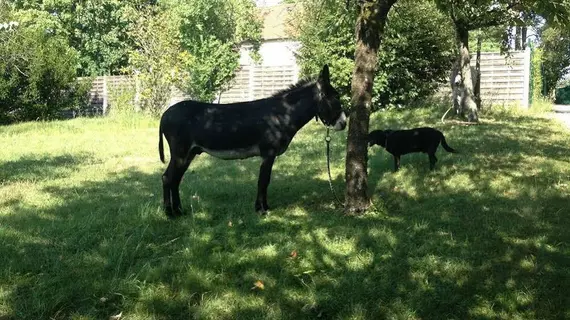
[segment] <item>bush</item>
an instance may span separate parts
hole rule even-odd
[[[564,87],[556,89],[556,96],[555,103],[560,104],[570,105],[570,86],[565,86],[567,87]]]
[[[531,106],[536,102],[540,102],[543,97],[543,89],[542,66],[542,49],[538,48],[531,47],[531,62],[530,87],[530,92]]]
[[[9,30],[0,30],[0,95],[0,123],[7,123],[30,120],[47,120],[59,117],[62,110],[78,108],[85,103],[89,86],[78,82],[76,75],[76,70],[78,63],[78,56],[76,51],[70,48],[65,39],[54,34],[44,23],[49,18],[30,15],[17,15],[13,17],[19,20],[18,25]]]
[[[136,84],[133,82],[127,81],[122,83],[118,84],[113,88],[109,90],[109,102],[110,104],[108,114],[113,117],[120,116],[132,116],[136,113],[137,109],[136,102],[137,97],[136,92]]]

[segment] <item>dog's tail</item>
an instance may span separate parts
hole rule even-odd
[[[446,141],[445,137],[442,133],[441,138],[441,144],[443,148],[447,151],[451,153],[457,153],[459,152],[449,146]]]
[[[162,125],[163,124],[160,124],[159,129],[159,144],[158,148],[159,150],[159,154],[161,162],[165,163],[164,156],[163,138]]]

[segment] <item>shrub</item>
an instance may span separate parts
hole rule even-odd
[[[12,17],[18,22],[16,26],[9,30],[0,30],[0,96],[0,123],[31,120],[46,120],[58,118],[61,110],[78,108],[86,102],[86,96],[89,86],[78,82],[76,75],[76,71],[78,64],[78,56],[76,51],[69,47],[65,39],[57,35],[47,23],[53,17],[47,17],[31,12],[21,12]]]
[[[567,87],[564,87],[556,89],[556,97],[555,102],[558,104],[570,104],[570,86],[565,86]]]

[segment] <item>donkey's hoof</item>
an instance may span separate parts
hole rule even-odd
[[[165,206],[164,209],[164,211],[166,215],[169,219],[174,219],[183,215],[184,214],[182,210],[180,208],[174,209],[173,208],[169,206]]]
[[[172,206],[164,206],[163,209],[164,212],[169,219],[175,218],[175,216],[171,207]]]
[[[181,208],[177,208],[173,210],[173,213],[174,217],[180,217],[184,215],[184,211]]]
[[[264,206],[260,204],[256,203],[255,205],[255,209],[257,213],[257,214],[262,215],[267,215],[268,211],[269,211],[269,207],[266,205]]]

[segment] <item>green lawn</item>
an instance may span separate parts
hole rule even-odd
[[[122,319],[472,319],[569,319],[570,311],[570,132],[543,116],[534,115],[490,117],[477,126],[437,122],[440,115],[422,111],[380,112],[373,117],[371,129],[430,125],[443,130],[450,145],[462,153],[452,154],[439,150],[436,171],[429,172],[427,155],[403,155],[401,171],[393,174],[391,156],[376,147],[369,151],[370,188],[376,210],[360,217],[342,216],[328,188],[324,150],[324,129],[313,121],[298,134],[287,152],[276,161],[269,191],[270,216],[260,218],[253,209],[259,160],[223,161],[202,154],[192,165],[182,184],[182,202],[192,215],[170,222],[160,210],[162,163],[158,160],[156,119],[83,119],[45,123],[29,123],[0,127],[0,319],[105,319],[122,311]],[[345,132],[334,134],[332,163],[335,188],[343,190]],[[264,289],[254,287],[255,281],[262,281]]]

